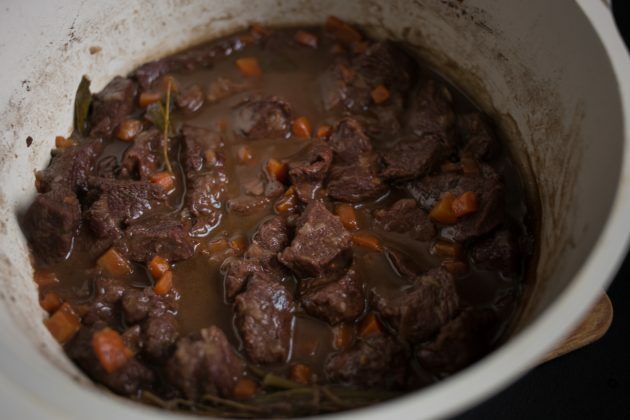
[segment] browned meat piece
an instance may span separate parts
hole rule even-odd
[[[412,97],[411,108],[408,114],[408,125],[413,130],[416,135],[421,136],[428,134],[434,134],[440,136],[447,145],[452,145],[452,129],[454,124],[455,116],[451,107],[451,95],[446,86],[441,83],[434,80],[427,80]]]
[[[455,372],[467,366],[476,361],[490,350],[489,346],[492,336],[496,333],[497,321],[497,316],[492,310],[467,308],[459,315],[444,326],[434,340],[419,347],[417,354],[418,360],[423,367],[439,377],[442,377]]]
[[[418,207],[414,199],[401,199],[396,202],[388,209],[379,209],[374,211],[373,215],[378,224],[382,226],[384,230],[400,233],[409,233],[414,239],[422,241],[427,241],[433,238],[436,233],[435,227],[423,210]]]
[[[513,235],[508,229],[502,229],[496,231],[489,236],[476,241],[470,248],[470,255],[472,260],[476,267],[483,270],[496,271],[509,275],[518,272],[519,266],[519,251]]]
[[[322,283],[320,279],[310,280],[303,280],[301,284],[301,300],[305,310],[311,315],[324,320],[333,325],[343,321],[353,321],[363,313],[365,306],[365,296],[362,283],[359,278],[354,268],[349,268],[348,271],[339,278]]]
[[[160,363],[165,361],[172,353],[175,347],[175,343],[179,337],[179,325],[174,315],[170,313],[166,312],[158,316],[150,316],[141,324],[142,336],[141,334],[142,350],[143,354],[151,361]]]
[[[457,126],[463,145],[460,152],[460,156],[470,156],[479,160],[491,159],[497,151],[498,145],[494,132],[490,124],[481,113],[475,112],[472,113],[457,116]]]
[[[244,374],[245,364],[230,345],[224,333],[217,326],[212,326],[201,330],[198,334],[180,339],[177,343],[175,352],[168,362],[166,370],[168,378],[181,392],[188,399],[195,400],[205,394],[218,395],[226,397],[231,396],[238,379]]]
[[[163,136],[157,128],[151,128],[142,132],[135,137],[132,145],[125,151],[121,164],[121,176],[145,180],[153,173],[157,170],[162,163],[162,146]]]
[[[194,252],[194,247],[188,235],[188,227],[175,215],[157,214],[142,219],[134,223],[127,228],[123,240],[123,244],[126,248],[126,254],[131,260],[139,262],[148,262],[153,256],[158,255],[171,262],[174,262],[190,258]]]
[[[324,369],[327,377],[330,381],[354,385],[362,388],[397,389],[404,387],[407,374],[407,362],[408,358],[402,346],[388,336],[378,335],[357,340],[353,346],[348,349],[333,355],[326,361]]]
[[[251,83],[246,81],[244,82],[238,83],[224,77],[220,77],[210,83],[208,90],[207,99],[209,103],[213,103],[218,102],[237,93],[241,92],[251,87]]]
[[[46,193],[37,195],[25,215],[23,225],[24,232],[35,255],[44,262],[51,264],[66,258],[72,249],[74,238],[79,228],[81,219],[81,207],[75,193],[64,187],[56,187]]]
[[[233,112],[232,120],[235,133],[251,140],[267,138],[283,138],[288,137],[290,128],[292,111],[290,105],[283,100],[274,96],[247,100],[237,105]]]
[[[307,203],[315,198],[315,193],[321,188],[330,167],[333,157],[333,153],[330,147],[324,142],[320,140],[314,140],[309,150],[306,160],[289,163],[289,176],[291,183],[295,189],[297,195],[303,202]]]
[[[342,166],[335,166],[331,169],[330,180],[327,186],[328,195],[335,200],[353,203],[358,203],[364,201],[381,197],[387,192],[387,186],[378,175],[378,171],[377,164],[372,155],[368,157],[360,157],[354,165]]]
[[[79,193],[87,189],[88,178],[92,172],[97,156],[101,151],[103,145],[101,139],[89,139],[83,143],[63,150],[55,150],[51,162],[47,168],[36,173],[36,185],[38,192],[42,193],[50,190],[56,185],[63,186],[72,191]]]
[[[119,280],[113,279],[101,273],[98,273],[92,280],[93,298],[86,313],[83,317],[82,321],[84,325],[92,325],[98,322],[105,322],[110,325],[115,324],[118,319],[118,304],[121,300],[125,291],[125,285]]]
[[[238,295],[235,300],[236,325],[248,356],[255,363],[264,363],[285,362],[289,354],[292,329],[294,304],[292,296],[284,286],[266,273],[254,273],[247,283],[246,290]]]
[[[143,90],[150,90],[152,83],[170,71],[169,63],[166,59],[159,60],[148,62],[140,66],[134,71],[133,75]]]
[[[458,308],[459,300],[452,275],[443,269],[433,269],[423,276],[417,278],[412,286],[403,290],[397,295],[386,298],[374,293],[373,304],[384,320],[397,330],[401,338],[415,342],[423,341],[430,338],[445,324],[453,317]]]
[[[433,171],[442,161],[448,157],[448,150],[438,136],[432,134],[428,134],[418,138],[406,139],[398,142],[391,148],[382,153],[382,157],[383,169],[381,174],[385,179],[399,181],[404,180],[408,180],[426,175]]]
[[[227,204],[227,208],[229,212],[237,214],[241,216],[245,216],[254,214],[266,208],[270,202],[269,198],[262,196],[241,196],[235,198],[229,199]]]
[[[330,135],[327,139],[328,144],[334,152],[335,159],[335,163],[350,164],[355,164],[360,157],[370,155],[372,151],[372,145],[361,124],[355,118],[344,118],[335,125]]]
[[[216,225],[220,220],[224,197],[228,180],[225,173],[222,169],[218,168],[207,172],[191,175],[189,172],[188,189],[186,196],[186,205],[192,215],[203,219],[206,224],[212,226]]]
[[[130,115],[134,108],[135,100],[137,92],[137,86],[135,82],[129,79],[117,76],[103,88],[103,90],[93,96],[93,107],[90,122],[91,130],[90,134],[94,136],[110,136],[120,123]]]
[[[173,295],[158,296],[150,286],[143,289],[129,288],[125,290],[121,300],[123,314],[126,324],[136,324],[148,317],[158,317],[167,312],[176,312],[177,308],[177,301]]]
[[[264,269],[258,260],[236,259],[232,259],[224,261],[224,267],[226,270],[224,280],[224,291],[226,299],[230,301],[234,299],[239,293],[243,291],[251,275],[258,272],[263,272]]]
[[[203,106],[204,102],[204,93],[201,87],[197,84],[193,84],[182,91],[177,93],[175,97],[175,102],[178,108],[182,109],[187,112],[192,113],[198,110]]]
[[[90,193],[96,200],[84,214],[90,228],[97,238],[108,238],[117,239],[121,234],[121,229],[132,221],[140,217],[144,212],[156,207],[164,200],[165,194],[161,187],[145,181],[137,181],[90,177],[89,182]]]
[[[488,233],[502,222],[504,217],[504,211],[502,207],[503,185],[499,177],[491,167],[481,164],[481,174],[474,176],[464,176],[452,173],[446,173],[430,176],[407,183],[407,189],[423,209],[430,211],[440,199],[444,193],[449,192],[457,196],[469,191],[475,192],[477,196],[478,210],[474,213],[463,217],[454,225],[445,227],[441,230],[443,236],[458,242],[462,242]]]
[[[222,149],[224,145],[223,140],[219,133],[206,128],[198,127],[186,124],[182,128],[183,157],[182,163],[186,172],[196,172],[216,166],[223,166],[224,163],[222,157],[218,152]],[[214,152],[214,160],[211,162],[207,162],[206,152]]]
[[[298,224],[295,237],[292,242],[290,247],[286,248],[279,256],[279,260],[299,275],[305,277],[311,276],[318,277],[338,270],[346,266],[350,249],[351,237],[340,221],[338,217],[329,212],[321,201],[312,201],[305,210]]]

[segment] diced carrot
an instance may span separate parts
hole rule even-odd
[[[450,242],[443,240],[437,240],[433,245],[431,250],[433,254],[438,256],[455,258],[460,257],[462,249],[459,243]]]
[[[353,328],[351,324],[345,323],[336,325],[333,329],[333,347],[338,350],[343,349],[349,346],[352,340],[353,336]]]
[[[43,321],[45,325],[51,334],[60,344],[64,344],[70,340],[78,331],[81,325],[81,322],[79,317],[68,303],[63,303],[50,318]]]
[[[44,269],[39,269],[34,272],[34,281],[40,288],[53,284],[60,282],[58,278],[54,272]]]
[[[247,247],[247,241],[242,237],[238,237],[231,239],[229,244],[230,248],[236,252],[239,255],[244,253]]]
[[[275,179],[283,184],[287,182],[288,174],[288,165],[277,160],[272,158],[267,161],[266,168],[269,175]]]
[[[384,85],[380,84],[375,88],[371,91],[371,96],[373,101],[377,104],[381,104],[385,102],[389,99],[390,95],[389,91]]]
[[[59,149],[63,149],[71,147],[76,145],[76,142],[63,136],[56,136],[55,139],[55,147]]]
[[[217,155],[215,151],[211,149],[207,149],[205,153],[205,160],[207,165],[212,166],[216,165],[218,161]]]
[[[294,38],[296,42],[302,45],[314,48],[317,48],[318,40],[317,36],[307,31],[300,30],[295,34]]]
[[[456,173],[460,172],[461,168],[462,167],[458,164],[453,162],[447,162],[441,165],[441,171],[447,173]]]
[[[475,175],[479,174],[480,170],[479,165],[476,160],[470,157],[461,157],[461,166],[462,172],[466,175]]]
[[[373,235],[368,233],[360,232],[353,234],[352,239],[353,243],[358,246],[365,248],[369,250],[379,252],[383,250],[382,244],[381,244],[379,239]]]
[[[328,32],[341,42],[346,44],[351,45],[362,40],[362,35],[358,31],[348,24],[340,19],[334,16],[329,16],[326,21],[325,26],[325,30]]]
[[[56,310],[60,307],[63,302],[57,293],[53,292],[47,292],[44,296],[40,301],[40,306],[45,310],[50,313],[54,312]]]
[[[153,103],[159,102],[162,98],[162,94],[161,92],[149,91],[144,91],[146,92],[142,92],[139,96],[138,103],[141,108],[144,108]]]
[[[369,43],[366,41],[358,41],[360,42],[356,42],[351,45],[353,53],[357,54],[361,54],[365,52],[369,47]]]
[[[331,134],[332,129],[330,125],[322,125],[320,126],[319,126],[316,132],[316,136],[321,139],[326,138]]]
[[[257,388],[256,383],[252,380],[248,378],[241,378],[236,384],[233,390],[233,398],[240,400],[244,400],[252,398],[256,392]]]
[[[434,206],[429,215],[431,219],[445,225],[449,225],[457,223],[457,217],[452,209],[452,204],[455,199],[452,193],[447,193],[442,196],[440,201]]]
[[[270,35],[271,31],[259,23],[255,22],[250,24],[250,32],[253,36],[257,38],[261,38]]]
[[[236,65],[243,75],[249,77],[258,77],[262,75],[262,70],[259,63],[257,59],[253,57],[244,57],[236,60]]]
[[[166,171],[159,172],[152,174],[149,178],[150,182],[154,184],[159,185],[164,191],[169,192],[173,190],[175,186],[175,183],[173,175]]]
[[[154,292],[158,295],[162,296],[168,294],[172,288],[173,284],[173,278],[172,271],[169,270],[162,275],[156,283],[154,287]]]
[[[91,342],[93,351],[102,366],[107,373],[113,373],[125,365],[133,356],[133,352],[125,345],[123,340],[119,333],[109,327],[106,327],[93,334]]]
[[[162,277],[166,272],[170,270],[170,265],[167,260],[162,257],[158,255],[155,255],[148,264],[148,268],[151,275],[154,279],[158,279]]]
[[[131,274],[133,270],[131,265],[127,259],[122,256],[113,248],[111,248],[103,254],[97,261],[97,265],[102,268],[108,272],[112,275],[119,277],[124,276]]]
[[[456,217],[462,217],[469,214],[476,212],[478,210],[477,195],[475,192],[468,191],[453,200],[452,205],[452,210]]]
[[[296,363],[291,366],[290,370],[290,374],[289,376],[291,380],[298,383],[303,385],[307,385],[311,383],[313,374],[312,369],[308,366],[304,364],[300,363]]]
[[[143,124],[140,120],[134,119],[127,119],[120,124],[117,129],[115,134],[118,139],[125,141],[132,141],[143,129]]]
[[[456,275],[460,275],[464,274],[468,272],[468,265],[463,261],[449,258],[442,261],[441,266],[447,271],[452,274]]]
[[[309,121],[304,115],[295,119],[292,123],[292,131],[293,135],[299,138],[306,139],[311,137],[311,126]]]
[[[383,332],[382,328],[375,314],[371,312],[361,321],[359,328],[359,336],[363,337],[367,337],[375,335],[381,335]]]
[[[246,163],[252,160],[253,159],[253,155],[252,151],[250,147],[246,145],[241,145],[238,149],[237,153],[238,159],[241,163]]]
[[[351,231],[355,231],[359,229],[356,213],[354,207],[350,204],[345,203],[341,203],[336,206],[335,211],[339,217],[341,222],[345,228]]]
[[[287,189],[282,197],[275,203],[274,207],[277,213],[281,214],[285,214],[293,212],[297,207],[297,197],[294,189],[292,186]]]

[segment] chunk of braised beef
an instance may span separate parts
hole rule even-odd
[[[55,151],[48,168],[36,172],[36,185],[38,192],[42,193],[50,190],[55,186],[62,186],[77,193],[84,192],[87,188],[88,178],[93,171],[97,156],[101,152],[103,145],[101,139],[89,139],[81,144],[64,149]]]
[[[248,216],[259,212],[265,209],[270,202],[269,198],[262,196],[240,196],[228,200],[227,204],[227,208],[229,212],[242,216]]]
[[[401,338],[414,342],[420,342],[430,338],[455,315],[459,305],[459,299],[452,275],[442,268],[431,270],[424,275],[416,279],[413,284],[392,296],[384,297],[374,292],[372,302],[374,307],[389,324],[397,331]]]
[[[398,181],[411,179],[427,175],[431,172],[448,157],[449,151],[438,136],[432,134],[428,134],[421,137],[417,137],[408,139],[404,139],[398,142],[392,147],[382,152],[381,156],[383,167],[381,174],[385,179]]]
[[[158,363],[164,362],[172,353],[174,349],[175,343],[179,337],[179,325],[174,315],[165,311],[162,315],[150,316],[142,323],[141,327],[142,353],[151,361]]]
[[[352,347],[332,355],[325,363],[324,370],[329,381],[357,386],[362,388],[399,389],[406,384],[408,357],[402,346],[389,336],[377,335],[358,339]]]
[[[294,305],[293,299],[287,288],[267,273],[254,273],[248,281],[245,291],[237,295],[235,301],[235,322],[249,359],[255,363],[266,363],[285,362],[289,354],[291,341]]]
[[[439,333],[433,341],[420,346],[417,352],[417,357],[422,367],[428,370],[437,376],[442,377],[462,369],[476,361],[490,350],[490,344],[492,337],[496,332],[497,322],[497,316],[495,312],[489,309],[466,308],[455,318],[442,327]]]
[[[121,164],[121,175],[125,177],[146,180],[153,173],[157,170],[162,163],[162,135],[157,128],[153,127],[143,131],[135,137],[132,145],[124,153]]]
[[[250,88],[251,87],[251,83],[247,81],[239,82],[234,82],[233,80],[222,77],[219,77],[211,82],[208,88],[208,92],[206,97],[209,103],[215,103],[232,96],[237,93],[241,92]]]
[[[111,81],[98,93],[93,96],[93,104],[92,113],[90,117],[91,135],[96,136],[110,136],[120,123],[130,115],[134,108],[135,100],[137,93],[137,86],[135,82],[129,79],[118,76]]]
[[[216,168],[207,172],[191,175],[189,172],[188,189],[186,195],[186,206],[190,213],[198,219],[202,220],[204,224],[211,226],[215,226],[220,220],[224,203],[224,196],[226,191],[228,179],[226,174],[222,168]]]
[[[187,399],[196,400],[207,394],[228,397],[232,396],[234,388],[240,377],[244,374],[245,364],[231,346],[222,330],[215,326],[210,326],[191,336],[182,338],[177,342],[175,351],[167,363],[166,371],[168,379]]]
[[[441,137],[447,145],[452,146],[452,133],[455,117],[451,104],[451,95],[446,86],[441,83],[431,79],[423,83],[421,86],[412,96],[410,109],[408,113],[408,125],[416,135],[421,136],[428,134],[434,134]]]
[[[187,174],[200,171],[205,168],[211,168],[215,166],[223,166],[223,161],[218,153],[224,146],[223,140],[220,134],[215,131],[205,128],[186,124],[181,128],[182,135],[183,153],[182,164]],[[214,154],[214,161],[208,163],[207,152]]]
[[[291,106],[281,98],[274,96],[269,97],[249,99],[238,104],[233,111],[232,116],[232,122],[235,133],[250,140],[256,140],[266,138],[284,138],[288,136],[291,124],[291,119],[292,113]]]
[[[290,233],[287,225],[281,216],[274,216],[261,223],[252,238],[253,244],[259,245],[270,252],[277,253],[283,250],[287,246],[289,245],[289,235]]]
[[[279,256],[280,261],[300,276],[307,277],[311,276],[318,277],[342,269],[347,265],[351,242],[351,237],[338,218],[330,212],[321,201],[312,201],[304,211],[298,223],[295,236],[290,245]]]
[[[487,160],[492,158],[497,151],[498,145],[494,132],[488,120],[480,112],[474,112],[457,116],[457,127],[463,144],[460,152],[460,156],[470,156],[479,160]]]
[[[518,273],[519,251],[513,233],[507,229],[501,229],[492,233],[491,235],[478,240],[471,245],[470,254],[472,260],[476,267],[483,270],[496,271],[508,275]]]
[[[150,89],[154,81],[170,71],[169,61],[165,59],[161,59],[145,63],[139,67],[133,72],[133,76],[138,82],[141,88],[146,91]]]
[[[189,227],[177,215],[155,214],[141,219],[130,225],[125,231],[122,243],[126,249],[126,254],[131,260],[139,262],[148,262],[153,256],[158,255],[170,262],[174,262],[190,258],[194,252],[194,247],[188,235]]]
[[[97,238],[118,238],[121,234],[124,227],[141,216],[146,212],[160,205],[165,198],[163,188],[145,181],[120,180],[107,178],[90,177],[89,181],[90,195],[96,199],[84,214],[90,228]]]
[[[331,149],[333,150],[335,158],[335,163],[352,164],[356,163],[357,159],[363,156],[369,155],[373,150],[371,142],[364,130],[362,125],[354,118],[349,117],[341,120],[334,126],[331,133],[326,140]]]
[[[121,280],[114,279],[102,273],[97,273],[92,280],[92,299],[86,312],[82,318],[83,325],[93,325],[99,322],[106,322],[109,326],[117,322],[119,311],[118,305],[122,298],[125,290],[125,286]]]
[[[326,143],[321,140],[314,140],[308,152],[307,159],[300,161],[290,162],[288,172],[291,183],[295,189],[297,195],[303,202],[307,203],[314,199],[317,191],[321,188],[330,167],[333,157],[333,153],[330,147]]]
[[[175,95],[175,103],[177,107],[189,113],[195,112],[201,108],[204,104],[205,96],[203,91],[200,85],[196,84],[192,84],[180,92]]]
[[[125,290],[121,300],[122,310],[126,324],[135,324],[144,320],[148,317],[158,317],[168,312],[173,313],[177,311],[177,302],[173,295],[169,294],[162,296],[155,293],[151,287],[147,287],[142,289],[134,288],[128,288]]]
[[[333,166],[330,173],[330,179],[327,185],[327,191],[329,196],[336,200],[352,203],[356,203],[381,197],[386,193],[388,188],[378,174],[378,166],[374,156],[367,156],[359,157],[354,165]]]
[[[74,192],[59,185],[45,193],[37,195],[25,214],[23,224],[24,233],[36,257],[42,261],[51,264],[66,258],[72,249],[74,239],[79,229],[81,218],[81,209],[79,201]]]
[[[427,241],[433,238],[436,233],[435,227],[426,214],[417,204],[413,199],[404,198],[397,201],[388,209],[379,209],[374,211],[373,216],[377,223],[382,226],[384,230],[399,233],[407,233],[416,240]]]
[[[301,292],[301,302],[306,312],[311,315],[324,320],[332,325],[345,321],[351,322],[358,318],[363,312],[365,308],[365,295],[363,289],[363,285],[355,269],[351,267],[347,272],[340,277],[327,280],[323,282],[319,279],[311,280],[303,279],[300,286]]]

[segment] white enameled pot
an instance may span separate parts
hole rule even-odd
[[[403,39],[425,60],[469,94],[497,121],[527,181],[527,190],[540,204],[539,260],[531,268],[537,277],[519,324],[505,344],[480,362],[429,388],[380,405],[342,414],[358,418],[432,418],[452,415],[502,389],[529,369],[580,320],[614,275],[625,254],[630,230],[630,60],[618,34],[606,1],[488,0],[358,0],[354,1],[316,0],[178,0],[158,1],[136,0],[18,0],[1,2],[0,11],[0,299],[0,410],[2,418],[165,418],[173,415],[116,397],[92,385],[65,357],[42,325],[44,315],[38,304],[26,244],[18,225],[17,214],[34,198],[33,171],[46,165],[55,135],[70,134],[73,96],[82,74],[90,75],[96,91],[115,75],[125,74],[139,64],[246,26],[251,21],[279,24],[319,23],[331,14],[363,25],[373,36]],[[26,137],[34,138],[27,148]]]

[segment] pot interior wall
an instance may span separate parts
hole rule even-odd
[[[604,50],[595,37],[586,18],[572,2],[535,0],[529,2],[480,0],[461,2],[422,0],[414,1],[280,1],[175,1],[155,3],[141,0],[123,2],[110,0],[89,4],[75,0],[47,2],[28,12],[37,15],[38,28],[20,27],[24,22],[1,22],[16,31],[15,39],[3,40],[6,54],[15,58],[9,73],[3,71],[0,102],[5,107],[0,113],[5,124],[0,143],[0,172],[4,180],[0,188],[0,296],[5,303],[0,316],[0,326],[14,340],[34,343],[47,357],[68,372],[76,372],[43,328],[26,247],[16,218],[34,196],[33,171],[46,165],[55,135],[70,133],[73,95],[82,74],[90,75],[93,90],[98,90],[113,76],[126,73],[141,63],[246,26],[252,20],[276,25],[322,22],[329,13],[364,25],[376,36],[406,40],[419,55],[474,98],[488,112],[495,117],[527,179],[526,189],[540,205],[540,259],[534,269],[538,282],[520,326],[527,325],[565,289],[593,247],[610,211],[621,167],[623,128],[617,87]],[[29,148],[24,141],[28,135],[35,139]],[[13,5],[31,10],[35,5]],[[28,37],[16,36],[28,29]]]

